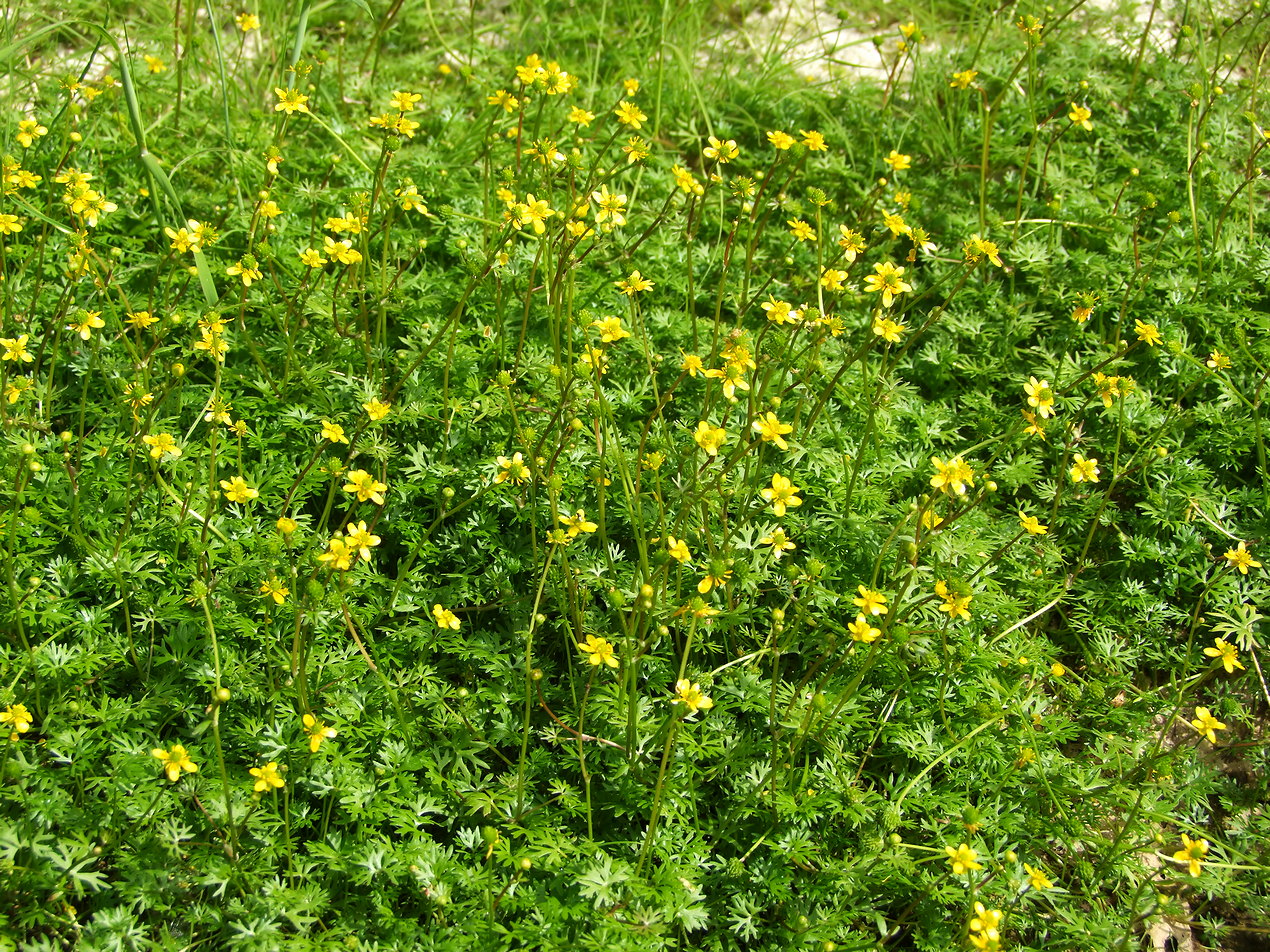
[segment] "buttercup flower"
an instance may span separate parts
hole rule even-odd
[[[249,768],[249,774],[256,779],[253,786],[253,791],[258,793],[273,789],[278,789],[284,786],[285,782],[279,773],[279,764],[275,761],[271,761],[260,767]]]
[[[257,15],[247,12],[243,12],[235,16],[235,22],[237,26],[244,34],[260,28],[260,21]]]
[[[460,629],[461,623],[458,617],[450,610],[437,603],[433,605],[432,613],[434,620],[438,627],[456,631]]]
[[[1036,409],[1037,415],[1043,419],[1047,419],[1055,415],[1055,396],[1047,380],[1038,381],[1033,375],[1024,386],[1028,405]]]
[[[786,150],[792,147],[795,143],[795,139],[785,132],[778,130],[774,130],[766,133],[766,137],[769,143],[777,150]]]
[[[949,86],[960,90],[965,90],[969,88],[978,74],[978,70],[968,69],[963,71],[953,72]]]
[[[788,537],[783,528],[778,527],[758,541],[760,545],[769,545],[773,551],[773,556],[776,560],[780,560],[786,552],[794,550],[796,546]]]
[[[19,735],[29,730],[33,722],[33,717],[28,709],[22,703],[15,703],[8,706],[4,711],[0,711],[0,725],[5,725],[12,729],[9,736],[10,741],[16,741]]]
[[[348,549],[357,553],[364,560],[369,561],[371,557],[371,548],[380,544],[382,538],[370,532],[365,521],[361,520],[355,524],[350,522],[346,527],[345,541]]]
[[[793,431],[793,426],[781,423],[774,413],[769,411],[753,422],[752,428],[764,442],[773,442],[780,450],[788,450],[788,445],[783,436]]]
[[[325,419],[321,419],[321,431],[320,435],[321,439],[329,441],[333,443],[343,443],[347,445],[349,441],[342,426]]]
[[[704,421],[699,421],[693,435],[694,441],[710,457],[716,456],[726,437],[726,431],[722,428],[716,428]]]
[[[520,485],[530,478],[531,472],[521,452],[515,452],[512,457],[498,456],[496,460],[500,470],[493,479],[496,484],[510,481],[514,485]]]
[[[307,735],[310,752],[316,754],[324,740],[334,739],[337,735],[337,731],[328,726],[311,714],[305,714],[302,718],[302,724]]]
[[[650,290],[654,287],[654,283],[644,278],[638,270],[631,272],[628,278],[614,283],[623,294],[632,297],[637,293]]]
[[[889,308],[898,295],[912,291],[913,287],[903,280],[904,267],[895,265],[889,262],[881,262],[874,265],[874,273],[866,276],[865,281],[865,291],[872,293],[881,293],[883,306]]]
[[[172,746],[170,750],[166,750],[159,748],[152,749],[151,754],[163,764],[163,768],[168,780],[174,783],[178,781],[182,772],[194,773],[199,770],[198,765],[191,760],[185,746],[177,744]]]
[[[617,668],[619,664],[614,647],[607,639],[593,635],[588,635],[585,642],[576,644],[578,648],[584,655],[588,663],[594,666],[604,665],[613,668]]]
[[[911,156],[909,155],[900,153],[893,149],[883,160],[894,171],[906,170],[911,168]]]
[[[372,422],[377,422],[382,420],[388,416],[391,410],[391,405],[383,402],[377,398],[373,398],[369,401],[362,404],[363,409],[366,411]]]
[[[275,111],[280,111],[292,116],[295,112],[308,113],[309,109],[307,105],[309,97],[300,93],[296,88],[275,88],[274,92],[278,100],[274,107]]]
[[[881,630],[871,625],[865,614],[859,614],[854,621],[848,624],[848,630],[853,641],[865,643],[871,643],[877,640],[881,634]]]
[[[931,486],[937,490],[953,495],[965,495],[967,485],[974,486],[974,472],[960,455],[945,463],[938,457],[932,456],[931,461],[937,471],[930,479]]]
[[[326,551],[318,555],[318,560],[326,564],[328,568],[337,571],[348,571],[351,567],[356,555],[342,536],[335,535],[328,542]]]
[[[578,509],[573,516],[561,515],[557,517],[566,530],[570,539],[574,538],[581,533],[593,533],[598,530],[598,526],[595,522],[587,520],[584,509]]]
[[[691,552],[685,540],[677,539],[672,535],[667,535],[667,549],[669,555],[682,565],[691,561]]]
[[[1211,743],[1217,743],[1216,730],[1226,730],[1227,726],[1212,715],[1207,707],[1195,707],[1195,719],[1190,721],[1191,726]]]
[[[1070,109],[1068,117],[1071,122],[1087,131],[1091,131],[1093,127],[1091,120],[1092,112],[1087,108],[1070,102]]]
[[[178,457],[182,454],[181,448],[177,445],[173,436],[165,432],[142,435],[142,442],[149,447],[150,456],[154,459],[161,459],[165,454],[173,458]]]
[[[1027,875],[1030,887],[1037,891],[1043,891],[1047,889],[1053,888],[1054,884],[1046,875],[1043,871],[1024,863],[1024,870]]]
[[[1086,459],[1081,453],[1073,454],[1073,464],[1069,471],[1069,476],[1072,482],[1077,483],[1084,482],[1097,483],[1100,472],[1097,458]]]
[[[31,362],[35,359],[26,346],[29,341],[29,335],[24,334],[14,338],[0,338],[0,344],[4,349],[4,353],[0,357],[0,361]]]
[[[775,515],[780,517],[785,515],[787,508],[797,507],[802,505],[803,500],[796,495],[800,491],[799,487],[793,485],[790,479],[776,473],[772,478],[770,488],[764,488],[761,492],[762,497],[772,504],[772,508]]]
[[[235,476],[230,480],[221,480],[219,484],[227,499],[233,502],[244,504],[259,497],[259,491],[247,484],[242,476]]]
[[[1156,325],[1135,320],[1135,332],[1139,340],[1144,342],[1149,346],[1153,347],[1161,343],[1162,338]]]
[[[1188,835],[1182,834],[1183,849],[1174,853],[1172,857],[1175,861],[1187,863],[1189,874],[1193,877],[1198,877],[1202,871],[1202,863],[1209,849],[1209,843],[1204,839],[1191,840]]]
[[[672,703],[684,705],[689,715],[693,715],[699,710],[710,710],[713,706],[713,700],[701,691],[699,684],[691,682],[687,679],[681,679],[676,682],[675,687],[676,696],[672,699]]]
[[[1040,523],[1038,517],[1034,516],[1030,516],[1020,511],[1019,514],[1020,525],[1028,534],[1033,535],[1046,534],[1048,531],[1048,527]]]
[[[739,149],[735,140],[730,139],[725,141],[721,141],[713,136],[708,136],[709,145],[703,150],[703,155],[707,158],[715,160],[721,164],[725,164],[739,156]]]
[[[614,343],[631,336],[629,332],[623,328],[619,317],[611,316],[600,320],[593,321],[589,326],[599,331],[601,341],[605,343]]]
[[[371,501],[377,505],[384,505],[384,499],[383,493],[388,489],[386,484],[378,480],[370,473],[361,469],[350,471],[347,476],[348,482],[343,486],[344,491],[356,494],[359,502]]]
[[[942,604],[938,606],[939,611],[948,614],[950,622],[961,619],[968,620],[971,616],[968,610],[968,604],[973,596],[969,594],[962,595],[950,589],[945,581],[939,579],[935,586],[935,593],[942,600]]]
[[[265,597],[271,597],[277,605],[281,605],[285,603],[286,598],[289,593],[289,589],[275,576],[271,575],[268,579],[261,583],[259,590],[261,595]]]
[[[1238,660],[1237,648],[1218,636],[1214,641],[1214,645],[1204,649],[1204,655],[1219,660],[1227,673],[1233,673],[1235,667],[1244,671],[1244,666]]]
[[[945,847],[953,874],[959,876],[969,871],[983,869],[982,865],[976,862],[978,853],[963,842],[956,848],[949,846]]]
[[[857,606],[863,615],[881,615],[887,613],[886,596],[881,593],[867,588],[863,585],[858,585],[859,596],[853,599],[853,604]]]
[[[1249,568],[1261,568],[1263,564],[1255,560],[1247,549],[1245,543],[1241,540],[1236,548],[1230,549],[1225,552],[1223,557],[1236,569],[1243,575],[1247,576]]]
[[[614,113],[620,123],[634,129],[641,129],[642,123],[649,118],[635,104],[625,100],[620,102]]]

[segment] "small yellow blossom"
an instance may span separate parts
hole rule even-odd
[[[0,361],[31,362],[35,359],[26,346],[29,341],[29,335],[24,334],[14,338],[0,338],[0,346],[4,346],[4,354],[0,356]]]
[[[1182,834],[1183,849],[1174,853],[1172,857],[1175,861],[1187,863],[1189,874],[1193,877],[1198,877],[1202,871],[1202,863],[1209,850],[1209,843],[1204,839],[1191,840],[1188,835]]]
[[[587,519],[583,509],[578,509],[573,516],[561,515],[557,517],[567,531],[569,538],[574,538],[581,533],[595,533],[598,529],[598,524]]]
[[[301,94],[296,88],[275,88],[274,92],[278,100],[274,107],[275,111],[283,112],[292,116],[295,112],[306,113],[310,111],[307,105],[309,96]]]
[[[827,151],[827,145],[823,136],[819,131],[813,130],[799,130],[799,135],[803,137],[801,141],[804,146],[810,151]]]
[[[795,139],[791,136],[783,131],[777,130],[767,132],[766,136],[768,141],[776,150],[787,150],[795,144]]]
[[[726,431],[722,428],[716,428],[704,421],[700,421],[693,434],[694,440],[703,451],[710,457],[716,456],[726,437]]]
[[[689,715],[693,715],[699,710],[710,710],[713,706],[713,700],[701,691],[699,684],[691,682],[687,679],[681,679],[676,682],[675,687],[676,696],[672,699],[672,703],[684,705]]]
[[[18,132],[16,137],[23,148],[30,148],[36,139],[47,134],[49,129],[32,117],[18,121]]]
[[[1094,483],[1098,482],[1100,471],[1097,458],[1086,459],[1081,453],[1073,454],[1073,464],[1069,471],[1069,477],[1073,483],[1087,482]]]
[[[459,619],[451,610],[445,608],[438,603],[433,605],[432,614],[435,622],[439,628],[452,630],[456,631],[460,629],[461,623]]]
[[[1235,646],[1218,637],[1214,639],[1214,645],[1204,649],[1204,654],[1220,662],[1228,674],[1233,673],[1236,668],[1244,671],[1244,666],[1238,659],[1238,652]]]
[[[804,242],[809,241],[814,242],[818,239],[815,231],[809,223],[803,220],[788,220],[787,224],[794,238],[800,242]]]
[[[946,846],[945,850],[948,857],[953,874],[959,876],[969,871],[979,870],[983,868],[981,864],[977,863],[977,852],[966,844],[962,843],[957,847]]]
[[[82,340],[90,340],[93,329],[99,329],[105,326],[105,322],[101,319],[99,311],[89,311],[80,309],[77,320],[71,322],[68,328],[78,334]]]
[[[151,55],[144,55],[143,59],[147,66],[149,73],[154,74],[159,74],[165,72],[167,68],[165,63],[160,57]]]
[[[648,116],[644,113],[633,103],[623,100],[619,104],[614,113],[620,123],[634,129],[640,129],[643,122],[647,121]]]
[[[275,761],[271,761],[262,766],[250,768],[249,773],[255,780],[252,790],[257,793],[264,792],[273,789],[279,789],[286,785],[279,772],[279,764]]]
[[[1088,108],[1071,102],[1068,117],[1071,122],[1087,131],[1091,131],[1093,127],[1091,120],[1092,113]]]
[[[340,443],[349,444],[349,441],[342,426],[322,418],[320,438],[333,443]]]
[[[1217,743],[1216,730],[1227,730],[1227,725],[1213,716],[1207,707],[1195,707],[1195,719],[1190,721],[1190,725],[1203,737],[1211,743]]]
[[[935,466],[937,473],[929,479],[931,486],[936,490],[953,495],[965,495],[967,485],[974,486],[974,474],[972,469],[960,455],[944,463],[941,458],[932,456],[931,463]]]
[[[848,630],[853,641],[865,643],[871,643],[877,640],[881,635],[881,630],[871,624],[866,615],[860,613],[854,621],[848,624]]]
[[[378,480],[370,473],[361,469],[350,471],[347,476],[348,482],[343,486],[344,491],[356,494],[359,502],[371,501],[377,505],[384,505],[384,493],[389,486]]]
[[[311,753],[317,753],[323,741],[333,739],[337,736],[337,731],[328,726],[311,714],[305,714],[302,718],[302,724],[307,735],[309,748]]]
[[[950,621],[971,619],[968,604],[974,596],[969,594],[962,595],[951,589],[944,580],[938,580],[935,586],[935,593],[942,601],[937,610],[948,614]]]
[[[911,168],[911,156],[906,154],[900,153],[895,150],[891,150],[889,154],[882,160],[894,171],[906,170]]]
[[[851,601],[860,609],[861,614],[869,616],[886,614],[888,610],[886,603],[886,596],[882,593],[867,588],[863,585],[858,585],[858,591],[859,595]]]
[[[247,484],[242,476],[235,476],[230,480],[220,480],[219,484],[227,499],[235,503],[244,504],[259,497],[259,491]]]
[[[1043,871],[1030,865],[1025,863],[1024,868],[1028,878],[1029,886],[1036,891],[1042,891],[1053,888],[1054,884],[1046,875]]]
[[[677,539],[672,535],[667,535],[667,548],[668,554],[680,564],[688,564],[691,560],[691,552],[685,540]]]
[[[10,741],[16,741],[21,733],[28,732],[33,723],[33,717],[29,710],[21,703],[15,703],[8,706],[4,711],[0,711],[0,725],[5,725],[11,729],[9,736]]]
[[[949,86],[961,90],[967,90],[974,81],[978,74],[978,70],[968,69],[967,70],[959,71],[953,73]]]
[[[495,484],[500,484],[504,482],[510,482],[514,485],[520,485],[530,478],[531,470],[525,462],[522,452],[515,452],[511,458],[499,455],[496,460],[500,470],[494,477]]]
[[[1262,563],[1253,559],[1251,554],[1247,551],[1245,542],[1240,541],[1237,547],[1226,551],[1224,557],[1230,565],[1237,569],[1243,575],[1247,575],[1249,568],[1262,568]]]
[[[150,456],[155,459],[160,459],[165,455],[175,458],[181,455],[182,451],[171,434],[164,432],[143,435],[142,440],[150,449]]]
[[[788,444],[784,438],[784,434],[792,433],[793,427],[780,422],[775,413],[769,411],[753,421],[752,428],[760,437],[762,441],[774,443],[781,450],[788,450]]]
[[[1160,344],[1162,339],[1158,328],[1155,324],[1145,323],[1140,320],[1135,320],[1135,332],[1139,340],[1152,347]]]
[[[1035,516],[1027,515],[1020,510],[1019,515],[1020,525],[1028,534],[1033,535],[1048,534],[1048,526],[1040,523],[1039,518]]]
[[[373,423],[381,421],[387,417],[391,411],[391,405],[383,402],[377,398],[373,398],[369,401],[361,405]]]
[[[1038,381],[1033,375],[1024,386],[1028,405],[1036,410],[1037,415],[1043,419],[1047,419],[1055,415],[1055,396],[1047,380]]]
[[[762,497],[771,504],[774,514],[779,517],[783,517],[786,513],[787,508],[794,508],[802,505],[803,500],[795,494],[801,491],[799,487],[793,485],[790,479],[776,473],[772,478],[770,488],[764,488],[761,492]]]
[[[880,262],[874,265],[874,273],[865,277],[865,291],[872,293],[881,293],[884,307],[890,308],[894,300],[898,295],[913,291],[913,287],[903,280],[905,268],[889,262]]]
[[[262,582],[259,588],[260,594],[265,597],[271,597],[277,605],[281,605],[285,603],[286,598],[289,593],[289,589],[275,576],[271,575],[268,579]]]
[[[1219,351],[1213,350],[1208,358],[1205,362],[1206,367],[1215,370],[1227,370],[1232,366],[1230,358]]]
[[[235,23],[243,34],[260,29],[260,21],[257,15],[247,12],[242,12],[235,16]]]
[[[585,642],[576,644],[578,648],[584,655],[588,663],[593,666],[607,666],[611,668],[617,668],[619,664],[614,647],[607,639],[593,635],[587,635]]]
[[[193,773],[197,772],[199,768],[190,758],[186,748],[182,745],[172,745],[170,751],[159,748],[152,749],[151,755],[163,764],[163,768],[168,780],[174,783],[178,781],[182,772]]]
[[[788,537],[784,529],[779,527],[759,540],[759,544],[770,546],[773,551],[773,556],[777,561],[784,557],[785,552],[794,550],[796,546]]]
[[[703,151],[703,155],[707,158],[716,160],[719,164],[725,164],[738,157],[740,149],[734,139],[722,141],[710,135],[708,139],[709,144]]]
[[[654,287],[654,283],[644,278],[638,270],[631,272],[627,279],[615,282],[615,286],[625,295],[634,297],[636,293],[650,290]]]
[[[349,546],[342,536],[336,535],[328,541],[326,551],[319,554],[317,559],[321,562],[326,563],[328,568],[339,571],[348,571],[351,567],[356,554]]]

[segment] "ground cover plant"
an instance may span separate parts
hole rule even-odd
[[[1269,927],[1263,564],[1270,486],[1261,404],[1270,372],[1270,246],[1265,235],[1267,18],[1260,4],[1151,6],[1138,18],[1042,4],[881,7],[869,22],[888,72],[878,83],[791,60],[783,37],[746,31],[758,8],[697,2],[467,5],[365,3],[5,9],[0,238],[0,606],[0,949],[1003,949],[1262,948]]]

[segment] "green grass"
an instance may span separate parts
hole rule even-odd
[[[889,82],[807,82],[781,58],[783,42],[741,43],[753,5],[601,0],[591,5],[513,3],[492,26],[483,9],[436,4],[260,4],[260,30],[238,29],[239,8],[12,7],[4,19],[5,174],[0,216],[0,719],[0,949],[1135,949],[1164,917],[1208,948],[1252,949],[1270,923],[1262,615],[1270,485],[1261,399],[1270,374],[1263,10],[1170,8],[1171,50],[1109,46],[1086,10],[877,7]]]

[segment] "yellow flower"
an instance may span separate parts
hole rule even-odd
[[[801,317],[801,312],[793,307],[790,302],[776,300],[773,295],[769,294],[768,301],[761,302],[760,306],[766,314],[769,321],[775,324],[782,325],[788,323],[797,324]]]
[[[677,539],[672,535],[668,535],[667,540],[667,544],[668,554],[682,565],[691,561],[691,552],[685,540]]]
[[[369,401],[362,404],[363,409],[366,411],[372,422],[377,422],[386,418],[389,414],[391,410],[391,405],[380,401],[378,398],[373,398]]]
[[[799,130],[799,135],[803,137],[801,141],[804,146],[810,151],[827,151],[827,145],[822,134],[815,130]]]
[[[0,214],[0,235],[10,235],[23,231],[23,226],[20,220],[17,216],[9,214]]]
[[[302,263],[309,268],[321,268],[327,263],[326,259],[322,257],[321,253],[312,248],[306,248],[298,253]]]
[[[1220,370],[1225,370],[1231,367],[1231,359],[1219,351],[1213,350],[1205,363],[1209,369]]]
[[[963,842],[957,847],[946,846],[945,850],[951,866],[953,874],[959,876],[969,871],[983,869],[982,865],[976,862],[978,853]]]
[[[1032,375],[1024,386],[1028,405],[1036,409],[1037,414],[1043,419],[1047,419],[1055,415],[1055,396],[1047,380],[1039,381]]]
[[[12,729],[9,736],[10,741],[18,740],[18,735],[29,730],[33,722],[33,717],[28,709],[22,703],[15,703],[8,706],[4,711],[0,711],[0,725],[7,725]]]
[[[622,324],[622,317],[605,317],[605,319],[591,322],[591,326],[596,328],[599,332],[599,337],[605,344],[614,344],[623,338],[628,338],[632,334]]]
[[[586,519],[585,510],[579,508],[573,516],[559,515],[558,519],[563,525],[567,532],[570,539],[574,538],[581,533],[595,533],[598,529],[598,525],[594,522]]]
[[[79,320],[71,322],[68,328],[78,334],[82,340],[90,340],[93,329],[99,329],[105,326],[105,322],[100,318],[100,311],[90,311],[79,309]]]
[[[871,643],[877,640],[881,634],[881,630],[871,625],[866,615],[859,614],[853,622],[849,623],[848,627],[852,640],[865,643]]]
[[[975,234],[963,244],[963,254],[968,262],[977,263],[985,255],[996,267],[1003,267],[1003,263],[999,255],[999,249],[995,243],[983,238],[979,234]]]
[[[520,485],[530,478],[531,474],[530,468],[525,462],[522,452],[515,452],[512,457],[498,456],[497,461],[499,471],[494,478],[495,485],[509,481],[514,485]]]
[[[795,139],[784,131],[774,130],[766,133],[767,139],[772,146],[778,150],[787,150],[795,144]]]
[[[1097,483],[1100,472],[1097,458],[1086,459],[1082,454],[1076,453],[1073,457],[1073,464],[1069,471],[1069,476],[1072,482],[1077,483],[1084,482]]]
[[[1019,515],[1020,525],[1028,534],[1032,535],[1047,534],[1049,528],[1045,525],[1040,523],[1038,517],[1026,515],[1020,510]]]
[[[163,60],[159,57],[151,55],[144,55],[143,58],[147,66],[149,73],[154,74],[159,74],[165,72],[167,68]]]
[[[1058,662],[1053,662],[1050,667],[1051,674],[1055,677],[1064,677],[1068,671],[1065,666]]]
[[[628,101],[622,100],[614,113],[620,123],[634,129],[641,129],[641,124],[649,118],[636,105]]]
[[[739,148],[733,139],[722,141],[712,136],[708,136],[709,145],[702,151],[706,158],[713,159],[721,164],[725,164],[739,156]]]
[[[350,472],[347,477],[348,481],[343,487],[344,491],[356,494],[359,502],[371,501],[378,505],[384,505],[384,493],[388,487],[385,483],[381,482],[365,470],[358,469]]]
[[[350,522],[346,527],[345,543],[350,551],[354,551],[364,560],[370,561],[371,556],[370,548],[380,544],[382,538],[373,534],[368,530],[366,522],[362,520],[355,524]]]
[[[895,171],[907,170],[911,168],[911,155],[903,154],[891,149],[891,153],[882,160]]]
[[[592,193],[591,197],[598,205],[595,218],[597,224],[607,224],[611,227],[623,226],[626,220],[625,216],[627,195],[619,193],[613,193],[609,191],[607,185],[602,185],[599,191]]]
[[[317,753],[324,740],[334,739],[337,735],[337,731],[327,726],[310,713],[302,716],[302,723],[308,738],[308,742],[311,753]]]
[[[161,459],[165,454],[174,458],[181,455],[182,451],[171,434],[165,432],[161,432],[152,435],[148,434],[142,436],[143,443],[150,447],[150,456],[155,459]]]
[[[787,224],[794,238],[800,242],[810,241],[815,242],[817,238],[815,231],[808,222],[801,220],[788,220]]]
[[[279,764],[275,761],[271,761],[260,767],[249,768],[249,774],[256,779],[253,786],[253,791],[258,793],[281,788],[286,784],[279,773]]]
[[[1135,332],[1139,340],[1144,342],[1153,347],[1161,343],[1161,335],[1156,325],[1135,320]]]
[[[875,316],[871,329],[874,335],[880,337],[885,341],[892,344],[901,342],[903,332],[907,329],[907,325],[902,322],[896,322],[879,314]]]
[[[182,772],[193,773],[197,772],[199,768],[190,758],[186,748],[182,745],[172,745],[170,751],[159,748],[152,749],[151,754],[162,763],[168,780],[174,783],[178,781]]]
[[[967,90],[978,75],[978,71],[972,69],[968,69],[963,71],[953,72],[949,86],[960,90]]]
[[[709,593],[716,586],[724,586],[729,582],[732,576],[732,569],[719,567],[713,561],[706,574],[698,584],[697,589],[698,593],[702,595]]]
[[[1198,877],[1202,870],[1202,862],[1209,849],[1209,843],[1204,839],[1191,840],[1186,834],[1182,834],[1183,849],[1174,853],[1172,857],[1175,861],[1187,863],[1189,874],[1193,877]]]
[[[414,110],[414,104],[421,100],[422,96],[419,94],[408,92],[394,91],[389,103],[400,112],[406,112]]]
[[[295,520],[285,516],[281,516],[276,522],[276,529],[285,536],[288,536],[297,530],[298,524]]]
[[[625,95],[629,96],[633,96],[637,94],[640,88],[640,81],[636,78],[626,78],[622,84]]]
[[[1070,102],[1070,109],[1068,117],[1071,122],[1087,131],[1091,131],[1093,127],[1090,120],[1092,115],[1091,111],[1087,108]]]
[[[778,527],[769,534],[759,540],[759,544],[771,546],[773,552],[773,556],[776,560],[780,560],[785,552],[794,550],[796,546],[788,537],[783,528]]]
[[[1204,655],[1219,660],[1227,673],[1233,673],[1235,667],[1244,671],[1244,666],[1238,660],[1238,653],[1235,647],[1218,636],[1214,641],[1214,647],[1204,648]]]
[[[318,555],[318,560],[327,564],[328,568],[339,571],[348,571],[351,567],[353,561],[356,556],[356,552],[352,550],[342,536],[336,535],[328,541],[326,551]]]
[[[822,273],[819,283],[825,289],[832,292],[842,292],[845,288],[843,283],[847,277],[847,272],[839,269],[827,268]]]
[[[874,265],[874,273],[865,277],[865,291],[872,293],[882,292],[883,306],[889,308],[892,304],[895,297],[913,290],[912,286],[903,280],[905,268],[889,262],[881,262]]]
[[[866,246],[862,234],[843,225],[839,225],[840,238],[838,244],[845,252],[844,256],[848,262],[854,262],[859,254],[865,250]]]
[[[794,508],[802,505],[803,500],[795,494],[801,491],[799,487],[793,485],[790,479],[776,473],[772,478],[770,488],[761,489],[761,494],[764,499],[771,503],[774,514],[779,517],[783,517],[786,513],[787,508]]]
[[[887,613],[886,596],[881,593],[867,588],[863,585],[858,585],[859,597],[853,598],[853,604],[857,606],[863,615],[881,615]]]
[[[308,113],[309,109],[307,105],[309,97],[301,94],[296,88],[275,88],[274,92],[278,100],[274,107],[275,111],[279,111],[291,115],[297,112]]]
[[[942,604],[938,606],[939,611],[947,613],[951,622],[961,619],[969,620],[971,616],[968,610],[968,604],[973,596],[969,594],[961,595],[950,589],[945,581],[939,579],[935,586],[935,594],[942,599]]]
[[[701,691],[699,684],[691,682],[687,679],[681,679],[676,682],[675,687],[676,696],[672,699],[672,703],[684,705],[689,715],[693,715],[699,710],[710,710],[713,706],[713,700]]]
[[[23,148],[30,148],[33,144],[35,139],[48,134],[48,129],[33,118],[27,118],[18,122],[18,132],[16,137]]]
[[[631,272],[627,279],[615,282],[615,286],[624,294],[633,298],[636,293],[650,290],[654,287],[654,283],[644,278],[639,271],[635,270]],[[599,216],[597,212],[597,221]]]
[[[938,472],[930,478],[930,485],[937,490],[953,495],[965,495],[967,485],[974,486],[974,472],[960,455],[945,463],[938,457],[932,456],[931,461]]]
[[[502,88],[487,96],[487,104],[499,106],[507,113],[512,113],[516,111],[520,104],[518,99]]]
[[[349,441],[342,426],[322,418],[320,438],[335,443],[340,443],[349,444]]]
[[[675,164],[672,168],[672,174],[675,179],[676,187],[687,193],[699,196],[704,193],[704,187],[695,178],[690,171]]]
[[[259,497],[258,490],[248,485],[242,476],[236,476],[229,480],[221,480],[219,484],[228,500],[242,504]]]
[[[1237,547],[1226,551],[1223,557],[1243,575],[1248,575],[1248,568],[1262,568],[1262,563],[1253,559],[1251,554],[1247,550],[1244,542],[1240,541]]]
[[[139,311],[126,313],[126,322],[131,326],[141,329],[145,329],[157,322],[158,318],[154,316],[148,311]]]
[[[9,379],[5,388],[5,394],[7,401],[11,404],[17,403],[27,391],[31,389],[35,386],[34,381],[30,377],[22,376],[16,376]]]
[[[571,122],[584,127],[589,126],[596,116],[593,113],[578,106],[573,106],[567,116],[567,120]]]
[[[226,274],[230,276],[239,276],[244,287],[249,287],[254,281],[259,280],[264,276],[257,266],[257,262],[254,256],[246,255],[241,258],[234,264],[226,268]]]
[[[716,428],[704,421],[700,421],[693,434],[693,438],[699,447],[710,457],[716,456],[726,437],[726,431],[722,428]]]
[[[432,614],[435,622],[439,628],[452,630],[456,631],[460,629],[461,623],[457,616],[450,610],[438,603],[433,605]]]
[[[247,33],[260,28],[260,21],[258,16],[247,12],[243,12],[235,16],[235,23],[242,33]]]
[[[788,450],[788,445],[784,438],[784,434],[792,433],[793,426],[781,423],[774,412],[770,411],[752,422],[752,428],[760,437],[763,442],[773,442],[780,450]]]
[[[578,649],[586,656],[586,660],[593,666],[599,666],[603,665],[613,668],[617,668],[619,664],[614,647],[607,639],[593,635],[587,635],[585,643],[577,643]]]
[[[289,593],[289,589],[275,576],[271,575],[268,579],[261,583],[259,590],[261,595],[267,597],[272,597],[277,605],[281,605],[285,603],[286,598]]]
[[[16,338],[0,338],[0,346],[4,347],[4,354],[0,356],[1,361],[32,362],[35,357],[27,350],[26,346],[29,341],[29,335],[23,334]]]
[[[1053,888],[1054,884],[1043,871],[1024,863],[1024,870],[1027,875],[1030,887],[1037,891],[1042,891]]]
[[[1227,725],[1220,721],[1205,707],[1195,707],[1196,718],[1189,722],[1197,732],[1211,743],[1217,743],[1216,730],[1227,730]]]

